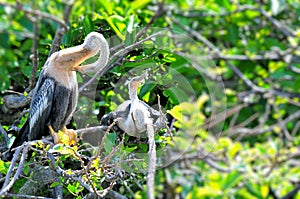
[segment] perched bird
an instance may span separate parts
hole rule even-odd
[[[164,127],[163,118],[165,119],[165,115],[162,114],[158,111],[151,107],[147,104],[139,99],[137,93],[138,88],[144,81],[148,74],[143,74],[137,77],[133,77],[129,82],[128,86],[129,94],[129,99],[120,104],[116,110],[104,116],[101,120],[101,125],[107,125],[113,122],[111,121],[116,121],[118,127],[123,131],[129,135],[135,137],[142,138],[147,137],[147,131],[146,127],[147,123],[147,118],[153,118],[153,124],[155,125],[156,129],[160,129]]]
[[[61,141],[60,137],[57,132],[60,130],[67,139],[66,143],[70,145],[76,143],[77,136],[74,130],[66,128],[75,110],[78,98],[78,85],[75,71],[86,73],[95,72],[103,67],[107,64],[109,55],[109,47],[107,42],[103,35],[95,32],[91,32],[86,37],[83,44],[65,49],[54,53],[48,58],[41,73],[35,88],[30,107],[29,117],[20,131],[11,148],[17,147],[25,141],[29,141],[38,139],[50,134],[52,135],[55,143],[60,143]],[[96,62],[88,65],[80,66],[80,64],[89,58],[94,56],[100,52],[100,55]]]

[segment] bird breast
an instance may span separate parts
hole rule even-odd
[[[129,135],[132,136],[136,137],[138,136],[142,138],[145,137],[147,137],[147,133],[146,132],[147,128],[146,123],[148,117],[149,119],[150,114],[147,108],[143,104],[138,102],[139,103],[131,104],[131,108],[128,115],[125,117],[120,117],[118,120],[118,126],[125,132]]]
[[[76,87],[77,85],[76,72],[74,71],[69,71],[56,68],[54,70],[53,67],[47,67],[45,73],[46,74],[50,77],[54,78],[59,84],[69,89],[69,90],[73,90],[75,85]]]

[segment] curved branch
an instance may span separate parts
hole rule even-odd
[[[68,27],[66,23],[62,20],[53,15],[43,12],[36,10],[31,10],[26,8],[21,4],[17,2],[17,4],[16,5],[8,4],[10,3],[0,2],[0,5],[5,6],[7,6],[15,9],[20,10],[27,14],[31,14],[37,16],[37,17],[46,18],[56,22],[62,26],[66,29],[68,29]]]

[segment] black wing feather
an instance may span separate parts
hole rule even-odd
[[[46,121],[49,116],[50,111],[52,107],[53,94],[55,85],[53,80],[44,76],[44,71],[42,71],[39,79],[35,88],[32,101],[30,106],[30,110],[29,117],[21,129],[13,143],[10,149],[20,146],[23,142],[36,139],[41,138],[43,134]]]
[[[55,84],[54,80],[45,76],[38,82],[38,86],[35,88],[37,89],[31,103],[29,117],[29,131],[28,140],[33,140],[41,138],[43,134],[44,135],[49,131],[45,129],[44,129],[48,121],[49,115],[52,107],[54,88],[55,90]]]

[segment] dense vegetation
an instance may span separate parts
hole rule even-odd
[[[96,76],[78,74],[80,92],[77,110],[69,127],[83,131],[88,126],[98,126],[103,115],[112,111],[122,102],[128,98],[127,80],[146,71],[149,77],[139,91],[139,98],[167,115],[168,127],[155,134],[157,157],[154,190],[157,198],[300,198],[300,164],[299,160],[300,124],[300,96],[299,92],[300,76],[300,23],[300,3],[292,0],[253,1],[249,0],[234,1],[226,0],[209,1],[187,0],[157,2],[148,0],[118,1],[103,0],[99,1],[12,1],[0,2],[0,97],[0,124],[2,156],[11,144],[27,117],[31,94],[42,67],[51,52],[81,44],[88,33],[95,31],[102,33],[109,43],[111,51],[109,64]],[[151,197],[151,193],[147,192],[148,146],[147,139],[137,140],[112,128],[91,139],[99,139],[99,146],[93,148],[83,138],[76,146],[54,145],[47,139],[26,144],[16,152],[21,158],[9,161],[2,158],[0,162],[1,194],[7,197],[24,197],[37,196],[46,197],[85,198],[99,196],[115,198],[142,198]]]

